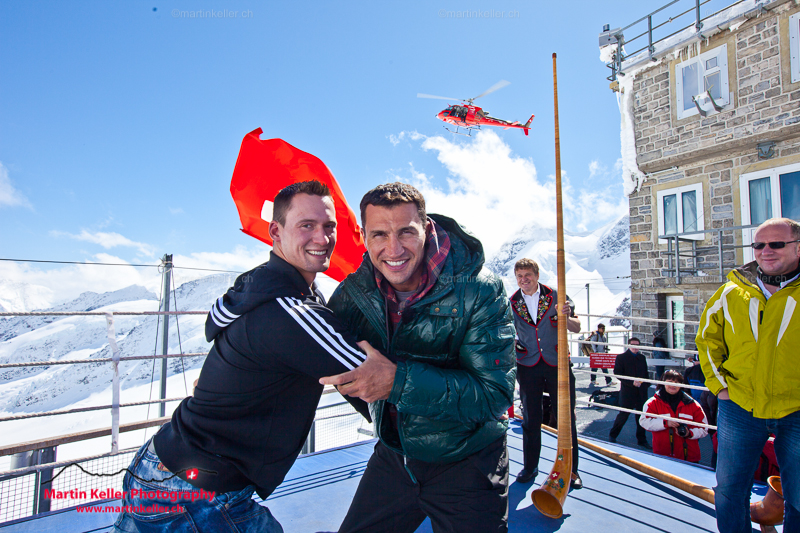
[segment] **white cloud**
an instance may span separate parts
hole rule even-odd
[[[27,198],[19,191],[14,187],[11,181],[6,167],[0,162],[0,207],[5,206],[13,207],[14,206],[20,206],[30,208],[32,208],[32,206]]]
[[[114,232],[101,232],[91,233],[86,230],[82,230],[80,234],[77,235],[59,231],[51,231],[50,234],[54,236],[66,236],[77,240],[89,242],[99,245],[106,249],[108,249],[120,246],[137,248],[141,254],[148,257],[152,257],[155,253],[153,247],[147,244],[133,241],[124,236]]]
[[[482,241],[487,255],[491,255],[516,232],[525,226],[535,224],[543,228],[554,228],[556,224],[555,178],[539,179],[534,161],[513,154],[510,147],[494,131],[484,130],[463,141],[452,141],[441,136],[427,137],[415,132],[398,134],[397,139],[422,140],[420,147],[424,150],[437,152],[437,157],[448,173],[445,180],[418,170],[410,163],[410,178],[395,174],[392,179],[410,182],[423,193],[429,211],[450,216],[470,230]],[[562,197],[564,206],[565,226],[568,230],[581,232],[594,229],[627,212],[627,202],[616,183],[613,187],[574,190],[566,169],[562,169]],[[593,161],[589,166],[590,173],[607,173],[607,168],[598,161]]]
[[[389,140],[393,146],[397,146],[402,140],[407,139],[413,141],[423,140],[425,136],[416,131],[409,132],[403,131],[397,135],[391,134],[389,136]]]
[[[59,266],[51,268],[41,265],[29,263],[0,262],[0,280],[5,283],[26,284],[25,291],[38,290],[41,297],[37,302],[37,307],[49,307],[63,301],[72,300],[85,291],[100,293],[118,290],[133,285],[140,285],[159,295],[162,276],[158,268],[128,266],[129,262],[112,254],[100,253],[90,257],[85,264]],[[177,254],[173,256],[175,286],[210,275],[223,276],[232,285],[237,274],[251,269],[268,260],[270,248],[262,243],[255,243],[250,247],[239,246],[230,252],[198,252],[186,256]],[[234,272],[215,272],[207,270],[192,270],[180,267],[196,267]],[[91,263],[122,263],[126,266],[95,265]],[[160,264],[158,260],[149,260],[154,265]]]
[[[174,208],[170,207],[169,210],[171,214],[175,215],[184,213],[184,210],[181,208]]]
[[[487,255],[491,255],[514,233],[521,227],[533,221],[549,227],[555,225],[555,199],[553,183],[540,183],[534,164],[531,160],[513,155],[509,146],[505,144],[495,132],[484,130],[465,142],[454,142],[440,136],[426,137],[414,132],[413,140],[423,139],[421,146],[425,151],[432,150],[438,153],[437,158],[444,166],[448,173],[445,186],[438,185],[435,177],[415,170],[411,163],[411,181],[398,175],[393,178],[402,181],[410,181],[423,193],[429,211],[450,216],[474,233],[483,243]]]
[[[589,164],[589,178],[593,178],[601,172],[605,172],[605,167],[597,160],[592,160]]]

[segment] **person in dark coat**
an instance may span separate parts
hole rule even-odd
[[[647,399],[649,386],[636,378],[648,379],[647,360],[638,348],[632,347],[616,357],[614,372],[615,376],[619,378],[621,383],[620,396],[620,407],[633,410],[642,411],[644,404]],[[630,414],[621,410],[617,416],[610,432],[610,442],[615,442]],[[641,446],[650,448],[646,436],[646,431],[639,423],[640,415],[636,413],[635,417],[637,442]],[[633,346],[639,346],[640,340],[633,336],[628,343]]]

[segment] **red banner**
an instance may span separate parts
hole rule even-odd
[[[615,354],[601,353],[590,353],[590,368],[613,369],[615,365],[616,356]]]
[[[259,139],[262,131],[259,127],[244,137],[233,174],[230,190],[239,213],[243,232],[272,246],[272,242],[268,229],[272,214],[272,202],[281,189],[293,183],[314,179],[328,186],[334,199],[337,222],[337,242],[327,275],[340,282],[360,265],[365,248],[356,216],[347,203],[343,193],[330,170],[319,158],[300,150],[280,139]]]

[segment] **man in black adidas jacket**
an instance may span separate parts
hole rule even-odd
[[[123,483],[123,505],[175,507],[175,501],[132,497],[131,491],[180,491],[198,496],[178,501],[184,511],[162,513],[122,512],[115,525],[115,531],[138,531],[140,526],[149,531],[246,531],[279,532],[283,530],[267,509],[251,500],[254,491],[265,500],[281,482],[300,452],[313,421],[323,387],[317,380],[322,377],[354,369],[367,358],[356,346],[355,340],[332,314],[314,284],[315,274],[327,270],[336,239],[336,221],[333,200],[326,186],[314,181],[294,184],[282,190],[275,199],[270,234],[274,241],[270,261],[238,277],[233,287],[213,305],[206,322],[206,337],[213,345],[204,364],[193,396],[185,399],[155,437],[138,452]],[[365,403],[361,411],[368,417]]]

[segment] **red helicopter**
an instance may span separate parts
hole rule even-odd
[[[522,129],[527,137],[530,124],[535,116],[533,114],[524,125],[517,121],[511,122],[490,116],[488,112],[479,107],[472,105],[474,100],[509,85],[508,81],[502,80],[474,98],[466,99],[452,98],[419,93],[417,96],[421,98],[428,98],[459,101],[463,103],[450,105],[444,110],[437,114],[436,118],[457,127],[455,131],[445,126],[447,130],[457,134],[471,136],[472,129],[478,129],[482,126],[496,126],[504,129],[515,128]],[[458,132],[459,127],[465,129],[467,133]]]

